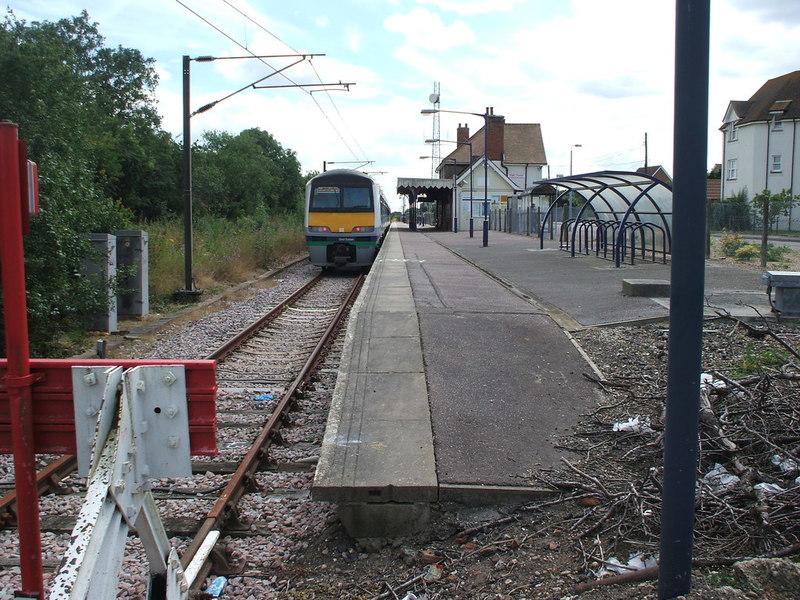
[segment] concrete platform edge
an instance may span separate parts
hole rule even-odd
[[[355,537],[381,537],[411,533],[425,526],[429,512],[427,504],[438,500],[438,485],[434,456],[432,431],[418,322],[399,234],[391,229],[352,309],[345,337],[339,376],[333,396],[312,489],[313,499],[339,503],[339,514],[345,528]]]

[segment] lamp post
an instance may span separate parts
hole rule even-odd
[[[472,164],[473,160],[472,143],[470,142],[452,140],[432,139],[425,140],[425,144],[432,144],[440,142],[453,143],[469,146],[469,151],[470,157],[469,161],[470,175],[470,209],[469,230],[470,238],[474,237],[473,203],[473,179]],[[456,215],[455,220],[455,232],[458,232],[458,218]],[[458,210],[457,209],[454,203],[454,211]],[[455,193],[455,181],[454,183],[454,195]]]
[[[184,218],[184,288],[175,294],[190,299],[196,299],[203,291],[195,289],[192,270],[193,255],[192,238],[192,182],[191,141],[191,117],[207,111],[223,101],[249,88],[260,89],[267,87],[323,87],[331,85],[338,85],[348,90],[353,83],[341,83],[299,84],[256,87],[257,84],[301,62],[325,54],[291,54],[289,55],[256,55],[227,57],[201,56],[193,58],[184,54],[182,63],[183,79],[183,141],[182,182]],[[274,58],[296,58],[299,59],[279,69],[275,69],[267,75],[214,101],[204,105],[191,113],[190,98],[190,79],[191,61],[202,62],[210,62],[221,60],[254,59]]]
[[[580,144],[574,144],[570,146],[570,160],[569,175],[572,176],[573,172],[573,148],[579,148],[583,146]],[[569,218],[571,219],[573,210],[572,205],[572,192],[570,191],[568,195],[569,208],[568,211]]]
[[[488,122],[490,116],[494,116],[489,113],[488,106],[484,114],[472,112],[441,109],[422,109],[421,114],[426,115],[440,113],[445,113],[462,114],[482,117],[484,120],[484,211],[483,234],[483,247],[488,246],[488,151]]]
[[[570,166],[569,171],[570,177],[573,173],[573,148],[579,148],[583,146],[580,144],[574,144],[570,146]]]

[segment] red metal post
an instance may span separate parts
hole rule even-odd
[[[3,120],[0,124],[0,261],[2,277],[6,350],[8,359],[6,383],[9,399],[15,472],[15,481],[18,499],[18,524],[22,586],[18,594],[24,597],[43,599],[44,595],[38,495],[33,437],[31,394],[33,379],[30,373],[22,229],[20,174],[17,125]]]

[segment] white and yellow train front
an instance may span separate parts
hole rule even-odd
[[[325,172],[310,180],[306,187],[306,206],[305,219],[306,237],[311,264],[323,267],[353,266],[362,267],[371,265],[390,222],[390,210],[379,185],[369,176],[355,170],[340,169]]]

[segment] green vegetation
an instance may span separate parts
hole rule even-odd
[[[768,190],[764,190],[753,198],[753,205],[754,221],[761,224],[761,237],[760,266],[765,267],[769,258],[768,259],[769,248],[768,239],[769,233],[778,217],[788,215],[793,204],[798,200],[798,196],[792,196],[789,190],[785,189],[778,193],[773,193]]]
[[[297,214],[261,219],[250,217],[231,221],[207,215],[198,219],[194,229],[193,258],[193,271],[198,288],[212,290],[221,285],[243,281],[254,273],[265,270],[286,258],[297,256],[305,251],[305,244],[302,228],[302,219]],[[168,305],[172,294],[181,287],[184,279],[183,240],[183,218],[169,217],[149,224],[147,228],[150,236],[150,286],[151,302],[162,308]]]
[[[753,343],[747,345],[743,356],[740,363],[733,370],[733,376],[739,378],[756,373],[760,372],[766,369],[779,369],[791,361],[792,357],[786,352],[775,349],[771,349],[757,350]]]
[[[141,229],[150,232],[150,277],[156,302],[183,286],[181,148],[161,126],[153,97],[158,81],[154,62],[133,48],[109,48],[87,13],[53,22],[27,22],[17,19],[10,9],[0,25],[0,117],[19,124],[19,136],[28,141],[28,156],[39,164],[41,214],[32,220],[32,230],[25,243],[31,349],[36,357],[59,354],[58,340],[83,330],[90,314],[104,305],[105,293],[83,272],[83,260],[95,258],[88,240],[88,233],[112,233],[118,229]],[[294,152],[283,148],[268,132],[250,128],[236,135],[213,131],[193,146],[195,203],[194,272],[198,284],[211,286],[240,279],[252,270],[263,269],[282,255],[302,249],[301,210],[304,179]]]
[[[746,241],[740,234],[727,232],[724,229],[719,241],[721,251],[725,256],[732,257],[742,260],[751,260],[761,255],[761,251],[759,247],[752,243]],[[775,246],[768,243],[767,248],[766,261],[773,262],[781,261],[791,250],[785,246]]]

